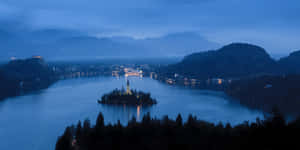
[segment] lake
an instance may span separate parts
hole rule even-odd
[[[78,120],[82,121],[88,118],[94,123],[99,112],[103,112],[106,123],[114,123],[120,120],[124,125],[133,115],[140,121],[143,115],[150,112],[153,117],[162,118],[165,114],[174,119],[180,113],[185,121],[189,114],[196,115],[198,119],[205,120],[213,123],[228,122],[234,125],[247,120],[251,121],[255,121],[257,117],[263,118],[263,113],[256,110],[252,110],[240,105],[230,98],[221,92],[194,89],[168,85],[149,78],[129,78],[133,89],[141,90],[152,93],[152,97],[157,98],[158,104],[148,108],[121,106],[109,106],[98,104],[97,101],[103,94],[126,85],[126,78],[102,77],[96,78],[87,78],[63,80],[56,83],[48,89],[22,96],[7,99],[0,102],[0,150],[54,150],[57,137],[62,134],[66,126],[73,124],[77,124]]]

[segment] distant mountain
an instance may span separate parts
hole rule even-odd
[[[42,30],[33,31],[29,32],[21,33],[18,35],[20,36],[24,39],[28,39],[25,41],[35,44],[44,44],[53,42],[57,41],[61,39],[77,36],[82,36],[83,34],[79,32],[71,30],[53,29],[46,29]]]
[[[300,51],[294,51],[296,52],[292,52],[289,56],[281,58],[278,62],[282,68],[283,68],[286,73],[293,74],[297,73],[298,75],[300,72]]]
[[[134,39],[130,37],[106,37],[98,38],[79,32],[70,30],[48,29],[47,30],[31,31],[18,32],[0,31],[0,43],[1,41],[0,49],[7,52],[0,56],[0,59],[7,59],[13,56],[20,57],[18,58],[30,57],[34,55],[41,55],[47,58],[53,59],[78,58],[93,59],[101,57],[155,57],[178,56],[182,56],[203,49],[218,47],[218,44],[209,41],[197,34],[192,32],[180,33],[172,34],[157,38],[139,39]]]
[[[149,55],[147,51],[145,52],[140,48],[134,45],[129,45],[131,44],[117,42],[110,38],[99,38],[84,36],[80,36],[82,37],[75,37],[65,38],[58,41],[57,41],[49,46],[47,46],[40,49],[42,49],[49,52],[52,48],[56,51],[55,55],[49,55],[49,57],[53,56],[58,57],[63,57],[61,56],[68,57],[87,58],[108,57],[113,57],[117,56],[121,57],[138,56],[142,56],[144,52],[145,55]]]
[[[261,74],[266,74],[276,72],[277,62],[271,58],[263,48],[253,45],[249,44],[237,43],[227,45],[219,49],[205,52],[195,53],[187,56],[179,63],[174,65],[170,65],[161,72],[166,72],[171,75],[177,73],[182,75],[206,79],[211,78],[216,78],[220,77],[223,78],[230,77],[230,78],[246,76]]]
[[[162,54],[172,56],[182,56],[196,52],[203,50],[212,49],[214,49],[220,47],[220,45],[209,41],[204,38],[196,33],[190,32],[184,32],[182,33],[174,33],[158,38],[151,38],[141,41],[144,45],[145,46],[152,48],[152,50],[160,54]]]

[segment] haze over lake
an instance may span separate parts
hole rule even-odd
[[[153,116],[160,118],[165,115],[174,119],[180,112],[185,120],[191,114],[195,115],[200,119],[215,123],[221,122],[226,123],[228,122],[234,125],[242,122],[246,120],[254,121],[258,117],[263,118],[262,112],[251,110],[238,104],[221,92],[207,91],[175,86],[171,86],[149,78],[129,78],[131,84],[131,88],[151,93],[153,97],[157,99],[158,104],[148,108],[120,106],[109,106],[97,104],[97,99],[101,98],[103,94],[126,85],[126,78],[102,77],[94,78],[72,79],[60,81],[45,90],[27,95],[8,99],[0,102],[0,150],[18,150],[22,149],[39,150],[54,149],[57,136],[62,134],[66,126],[72,124],[76,124],[78,120],[82,120],[89,118],[93,125],[99,112],[104,114],[106,123],[116,123],[118,119],[124,124],[134,116],[139,120],[148,112]]]

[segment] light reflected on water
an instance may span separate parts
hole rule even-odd
[[[137,107],[137,120],[140,121],[140,113],[141,109],[140,111],[141,107],[139,104]]]

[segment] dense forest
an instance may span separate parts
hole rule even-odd
[[[196,78],[200,79],[217,78],[237,78],[257,74],[272,73],[276,73],[276,61],[271,58],[263,48],[253,45],[236,43],[234,44],[227,45],[219,49],[205,52],[196,53],[186,56],[180,63],[172,65],[162,69],[162,73],[171,74],[177,73],[184,76]]]
[[[104,116],[100,113],[96,121],[96,126],[91,126],[90,120],[85,120],[82,125],[81,121],[75,126],[67,127],[63,135],[59,137],[56,146],[56,150],[128,150],[165,150],[169,149],[172,150],[176,149],[181,150],[196,150],[200,149],[207,150],[248,150],[254,150],[293,149],[299,149],[300,127],[300,119],[287,123],[283,116],[279,113],[278,109],[275,108],[270,116],[265,120],[257,119],[256,123],[245,122],[239,125],[233,127],[229,124],[223,125],[225,124],[220,123],[216,125],[214,124],[199,120],[195,117],[189,116],[188,120],[184,123],[180,115],[179,114],[175,121],[165,117],[161,120],[151,118],[149,114],[145,115],[141,122],[137,122],[135,118],[128,122],[127,126],[121,125],[119,121],[116,125],[104,125]]]
[[[298,92],[300,89],[300,51],[292,52],[289,56],[284,57],[277,61],[271,58],[269,54],[262,48],[255,45],[240,43],[234,43],[225,46],[219,49],[205,52],[196,53],[186,56],[181,62],[165,67],[159,68],[159,75],[162,81],[169,78],[174,79],[177,83],[184,82],[183,78],[196,79],[202,82],[198,87],[205,89],[222,90],[231,96],[235,98],[242,104],[255,108],[261,109],[265,111],[270,112],[273,106],[277,105],[284,114],[300,115],[300,97]],[[214,84],[207,84],[210,79],[220,79],[224,79],[222,86]]]
[[[211,51],[195,53],[187,56],[179,63],[160,68],[159,73],[164,77],[173,77],[175,73],[182,75],[182,76],[199,79],[206,80],[210,78],[237,78],[270,74],[281,74],[300,73],[300,51],[295,52],[291,53],[288,57],[283,58],[278,61],[272,59],[265,49],[258,46],[249,44],[241,43],[234,43],[225,46],[217,50],[211,50]]]
[[[296,52],[292,52],[289,56],[281,58],[279,61],[280,68],[282,68],[285,73],[292,74],[299,74],[300,72],[300,51],[294,51]]]
[[[233,81],[229,86],[226,91],[230,96],[234,97],[240,101],[240,103],[255,108],[263,109],[265,111],[270,112],[273,106],[277,106],[282,112],[299,116],[300,112],[300,93],[299,95],[300,87],[300,75],[283,75],[281,76],[264,76],[242,79]]]
[[[55,73],[44,61],[43,59],[39,58],[29,58],[31,59],[19,60],[15,60],[11,61],[7,64],[0,66],[0,89],[1,93],[0,94],[0,100],[10,96],[16,96],[21,94],[24,92],[28,92],[41,89],[46,88],[53,83],[58,79]]]

